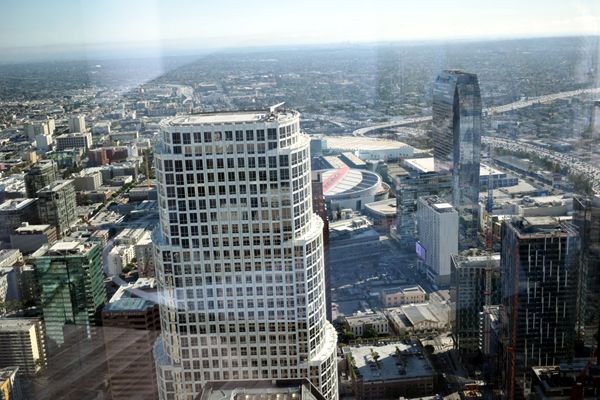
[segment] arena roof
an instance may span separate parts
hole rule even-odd
[[[380,176],[375,173],[369,171],[347,168],[343,168],[326,170],[322,172],[323,190],[324,196],[329,197],[351,195],[358,192],[372,190],[377,190],[382,183]]]
[[[391,140],[374,138],[349,136],[328,136],[324,138],[327,149],[334,149],[346,151],[363,151],[388,150],[409,148],[412,147],[402,142]]]

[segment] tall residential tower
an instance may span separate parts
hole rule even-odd
[[[568,361],[573,357],[573,352],[576,327],[577,290],[579,270],[579,236],[574,228],[551,217],[517,217],[510,221],[505,221],[502,226],[502,250],[501,254],[503,323],[502,332],[502,341],[506,355],[505,360],[504,379],[507,398],[512,399],[524,398],[529,369],[534,366],[553,366]]]
[[[452,174],[452,204],[458,210],[460,218],[460,227],[461,247],[470,247],[477,244],[477,238],[479,214],[478,198],[479,194],[480,153],[482,126],[482,111],[480,91],[477,75],[457,70],[447,70],[439,74],[435,82],[433,92],[433,133],[435,168],[437,172],[448,171]]]
[[[309,138],[300,132],[299,113],[273,107],[269,110],[194,115],[163,120],[161,137],[155,152],[160,222],[153,239],[156,246],[156,276],[158,282],[162,333],[155,346],[160,399],[193,399],[208,381],[308,378],[328,400],[338,399],[335,330],[326,319],[322,221],[312,210]]]
[[[600,337],[600,238],[600,196],[587,197],[576,196],[573,200],[574,211],[573,216],[573,224],[577,227],[581,240],[580,266],[581,270],[579,282],[578,299],[578,327],[580,338],[587,345],[599,347]]]

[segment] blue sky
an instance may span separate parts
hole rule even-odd
[[[600,30],[600,0],[410,0],[299,0],[295,1],[209,0],[54,0],[1,0],[0,49],[30,46],[95,46],[99,44],[118,47],[138,46],[213,48],[315,43],[391,41],[414,40],[548,36],[553,35],[598,34]]]

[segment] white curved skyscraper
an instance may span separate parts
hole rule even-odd
[[[337,399],[336,332],[326,319],[322,221],[312,210],[309,138],[300,132],[298,112],[273,108],[267,111],[199,114],[168,119],[162,122],[161,137],[155,152],[160,224],[154,234],[156,250],[162,333],[154,348],[161,399],[194,399],[205,382],[264,379],[307,378],[329,399]]]

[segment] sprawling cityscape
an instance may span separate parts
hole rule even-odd
[[[150,58],[112,58],[0,63],[0,399],[102,399],[204,400],[271,399],[353,400],[600,399],[600,87],[599,36],[505,40],[300,46]]]

